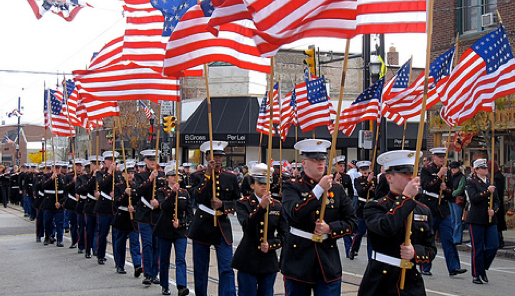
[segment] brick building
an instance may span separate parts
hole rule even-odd
[[[39,152],[42,148],[42,143],[41,141],[45,134],[43,126],[31,125],[20,125],[19,148],[20,163],[26,163],[31,161],[28,158],[28,153]],[[0,133],[3,137],[1,144],[1,156],[2,164],[9,166],[16,164],[16,149],[18,133],[17,125],[9,125],[7,126],[0,126]],[[13,140],[13,144],[9,142]]]

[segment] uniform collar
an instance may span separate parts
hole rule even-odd
[[[310,177],[306,174],[304,173],[306,172],[302,172],[302,177],[304,180],[306,184],[308,184],[313,187],[318,184],[318,181],[315,180]]]

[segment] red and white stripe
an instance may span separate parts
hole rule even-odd
[[[282,105],[281,110],[280,118],[281,124],[281,138],[283,141],[285,140],[290,128],[292,124],[297,126],[297,122],[296,113],[291,103],[292,91],[285,96],[281,102]]]
[[[366,103],[359,103],[350,105],[348,108],[343,110],[340,116],[340,121],[339,128],[345,135],[350,137],[357,123],[368,120],[380,121],[380,105],[379,100],[375,99],[370,100]]]

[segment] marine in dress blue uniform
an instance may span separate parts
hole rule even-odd
[[[500,206],[500,201],[496,187],[490,184],[488,177],[488,169],[486,159],[479,159],[473,162],[474,172],[472,177],[467,180],[466,189],[471,205],[470,211],[467,215],[465,222],[469,224],[469,229],[471,238],[472,250],[471,255],[473,283],[478,284],[488,283],[488,278],[486,272],[491,265],[496,255],[499,245],[497,233],[497,218],[495,214],[498,210]],[[491,193],[493,196],[493,204],[492,209],[489,209]],[[491,216],[491,221],[488,220]]]
[[[281,271],[285,279],[285,286],[286,294],[291,296],[304,295],[311,295],[312,289],[315,295],[340,295],[342,267],[337,243],[337,239],[350,234],[354,231],[357,225],[357,219],[350,201],[340,183],[333,182],[333,175],[326,175],[327,149],[331,144],[328,140],[308,139],[296,143],[294,147],[302,153],[302,162],[304,169],[300,176],[285,183],[283,187],[283,211],[290,227],[284,241],[281,257]],[[326,209],[323,221],[319,221],[320,210],[322,206]],[[322,205],[321,201],[325,190],[328,194],[327,203]],[[322,242],[316,242],[312,240],[314,234],[323,238]]]
[[[449,201],[452,197],[451,186],[447,186],[442,177],[446,175],[448,171],[446,164],[444,164],[446,151],[446,147],[438,147],[430,150],[433,154],[433,161],[428,165],[423,167],[420,174],[421,184],[423,191],[418,200],[430,208],[433,216],[433,228],[435,232],[438,231],[445,257],[448,271],[450,276],[464,273],[468,270],[461,268],[458,251],[453,241],[453,233],[451,213],[449,205]],[[431,275],[431,263],[421,265],[423,275]],[[440,190],[443,192],[439,199]]]
[[[358,292],[359,296],[368,295],[372,296],[381,295],[411,295],[415,296],[426,295],[423,279],[414,265],[431,262],[435,258],[437,250],[435,244],[431,221],[432,217],[430,209],[423,204],[414,200],[420,189],[420,178],[413,178],[414,165],[416,156],[416,151],[398,150],[384,153],[378,157],[377,162],[385,166],[387,179],[390,184],[390,192],[384,197],[368,202],[364,208],[364,216],[368,230],[369,241],[373,249],[372,256],[369,261]],[[407,266],[405,279],[405,285],[402,291],[399,286],[402,260],[406,262]],[[413,212],[413,224],[410,230],[405,228],[407,216]],[[411,232],[411,241],[409,246],[404,245],[406,230]]]
[[[230,296],[236,295],[234,272],[230,265],[233,255],[232,245],[233,241],[231,224],[227,215],[235,212],[234,203],[241,197],[236,175],[223,170],[221,166],[223,157],[225,154],[224,150],[228,143],[224,141],[213,141],[213,156],[210,152],[210,142],[205,142],[200,146],[200,150],[205,153],[208,166],[203,176],[199,172],[197,176],[201,181],[194,191],[194,198],[198,208],[187,235],[193,242],[195,293],[200,296],[207,296],[207,289],[210,254],[210,246],[215,246],[217,256],[219,280],[218,294]],[[213,182],[215,182],[215,191],[216,200],[213,200]],[[217,225],[213,224],[216,218]]]
[[[42,209],[44,209],[45,239],[44,244],[48,244],[53,233],[54,227],[55,224],[55,233],[57,242],[56,247],[64,247],[63,240],[63,233],[64,211],[62,206],[64,202],[64,176],[59,171],[58,167],[56,165],[56,170],[52,172],[47,173],[43,176],[41,185],[44,195],[41,205]]]
[[[184,296],[189,294],[189,289],[187,288],[186,255],[187,241],[186,234],[187,228],[193,217],[193,211],[191,203],[191,199],[187,190],[181,188],[177,180],[179,176],[176,172],[175,165],[169,165],[164,168],[165,178],[167,183],[165,187],[161,187],[157,192],[157,198],[160,204],[161,214],[154,228],[153,232],[159,239],[160,265],[168,267],[170,264],[170,258],[172,245],[174,246],[175,256],[176,275],[175,279],[179,296]],[[160,281],[163,295],[172,295],[169,286],[169,268],[160,268]]]
[[[271,193],[267,191],[267,178],[269,179],[267,172],[268,168],[266,164],[262,163],[251,167],[249,176],[252,182],[251,185],[253,193],[251,195],[245,196],[236,202],[236,213],[243,230],[243,237],[235,252],[231,265],[234,269],[238,270],[237,278],[238,284],[238,294],[241,296],[272,296],[274,293],[274,285],[279,266],[276,250],[281,248],[284,237],[288,230],[286,221],[281,213],[282,205],[279,201],[271,198]],[[266,214],[268,216],[267,239],[266,244],[264,241],[264,222]]]

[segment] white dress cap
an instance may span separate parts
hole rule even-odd
[[[474,169],[479,168],[488,168],[487,161],[486,159],[477,159],[477,160],[473,162],[473,165]]]
[[[164,169],[165,175],[168,176],[174,176],[176,175],[175,166],[176,165],[167,165]]]
[[[280,166],[281,165],[280,161],[273,161],[272,164],[272,166]]]
[[[369,161],[358,161],[356,164],[357,167],[359,168],[366,167],[370,167],[372,163]]]
[[[228,143],[229,142],[223,141],[217,141],[213,140],[213,154],[220,154],[224,155],[225,154],[224,149],[227,147]],[[210,152],[210,141],[206,141],[200,145],[200,148],[201,152],[205,153]]]
[[[188,162],[189,163],[183,163],[182,166],[185,167],[191,167],[192,165],[192,164]]]
[[[327,153],[327,148],[331,147],[331,142],[326,140],[320,139],[307,139],[297,142],[294,146],[294,148],[302,153],[307,152],[312,152]]]
[[[437,148],[433,148],[429,150],[432,154],[446,154],[447,150],[447,148],[445,147],[435,147]]]
[[[150,149],[146,149],[148,150],[144,150],[139,153],[146,158],[155,158],[156,154],[156,150]],[[158,151],[158,156],[161,152],[162,151]]]
[[[336,156],[333,160],[333,165],[338,164],[336,163],[344,162],[345,160],[345,156],[343,155],[338,155],[340,156]]]
[[[260,183],[265,184],[267,183],[267,178],[268,166],[264,163],[259,163],[255,165],[250,169],[249,173],[256,181]]]
[[[395,151],[390,151],[380,154],[377,159],[378,164],[383,165],[386,171],[392,167],[409,165],[414,166],[416,159],[416,151],[408,150],[393,150]],[[422,157],[423,153],[419,151],[419,158]]]
[[[109,150],[111,151],[107,151],[103,152],[102,156],[104,159],[109,158],[113,158],[113,151]],[[115,151],[114,154],[114,158],[117,158],[119,156],[119,152]]]
[[[256,161],[249,161],[248,163],[248,167],[251,168],[259,163]]]
[[[96,155],[92,155],[90,156],[89,156],[88,160],[91,162],[95,161],[96,163],[97,159],[97,156]],[[103,161],[103,157],[102,156],[98,156],[98,161],[101,162]]]

